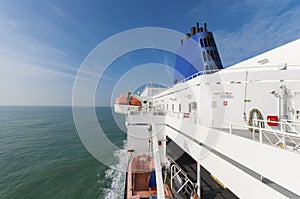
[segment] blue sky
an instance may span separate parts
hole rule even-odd
[[[0,1],[0,70],[0,105],[70,105],[72,101],[72,93],[73,85],[77,71],[83,61],[93,48],[106,39],[122,31],[142,27],[164,27],[185,33],[198,21],[208,23],[209,30],[213,31],[224,66],[228,66],[294,40],[300,38],[300,2],[296,0],[277,1],[273,0],[245,0],[235,1],[231,0],[191,1],[187,2],[154,0],[110,1],[91,0],[83,1],[76,0],[70,1],[54,0],[50,1],[16,0],[14,1]],[[96,95],[97,105],[110,105],[113,98],[119,94],[122,90],[126,91],[130,85],[134,86],[133,77],[129,74],[120,87],[115,88],[120,77],[134,67],[149,63],[163,64],[173,66],[174,64],[173,55],[162,51],[149,49],[129,53],[122,56],[111,65],[101,80]],[[172,76],[166,67],[165,73],[159,73],[149,70],[149,75],[139,76],[147,81],[164,80],[164,84],[172,83]]]

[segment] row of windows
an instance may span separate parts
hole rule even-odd
[[[219,56],[218,51],[214,50],[205,50],[207,51],[202,51],[203,60],[206,61],[212,61],[210,60],[216,61],[220,61],[220,57]]]
[[[188,104],[188,108],[190,113],[193,111],[196,111],[197,109],[197,104],[196,102],[192,102]],[[178,112],[182,112],[182,108],[181,104],[178,104]],[[159,106],[158,104],[158,108],[163,109],[163,111],[165,107],[164,104],[160,104]],[[172,104],[170,112],[171,111],[175,111],[175,106],[176,105]],[[166,110],[169,110],[169,104],[166,104]]]
[[[203,49],[204,45],[206,47],[216,47],[216,45],[214,39],[211,37],[204,37],[206,38],[201,39],[203,38],[200,39],[200,44]]]

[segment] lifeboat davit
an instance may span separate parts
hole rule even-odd
[[[142,108],[142,102],[133,94],[121,94],[120,97],[116,98],[114,105],[114,109],[116,113],[123,114],[128,114],[126,113],[130,110],[132,110],[136,111]]]

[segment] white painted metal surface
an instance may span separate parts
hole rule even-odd
[[[159,153],[158,141],[157,136],[156,124],[152,123],[151,126],[152,127],[151,130],[152,141],[153,153],[155,168],[156,179],[157,189],[157,193],[158,199],[163,199],[165,198],[164,191],[164,186],[162,176],[162,168]]]
[[[300,50],[300,39],[257,56],[221,71],[206,76],[202,71],[167,89],[147,90],[141,94],[147,95],[148,105],[143,111],[135,110],[128,112],[128,132],[135,136],[141,135],[138,128],[132,127],[137,124],[142,125],[153,124],[154,128],[160,127],[159,132],[163,132],[158,139],[163,139],[167,135],[205,168],[214,175],[234,193],[241,198],[288,198],[290,193],[297,197],[300,196],[300,172],[298,172],[300,163],[300,154],[298,149],[300,145],[300,62],[298,54]],[[250,113],[254,108],[260,111],[263,118],[259,122],[265,123],[265,128],[248,126]],[[136,143],[138,139],[134,138],[127,145],[136,147],[138,151],[142,151],[142,147],[145,147],[145,142]],[[279,121],[277,125],[268,125],[267,116],[277,116]],[[260,181],[260,176],[270,180],[279,186],[272,186]],[[166,153],[160,153],[161,162],[164,158]]]

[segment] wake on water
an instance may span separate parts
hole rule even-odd
[[[127,170],[127,146],[125,140],[123,149],[114,152],[114,157],[118,159],[117,164],[110,167],[105,173],[105,178],[110,181],[111,181],[111,186],[110,188],[105,190],[104,198],[107,199],[124,198],[124,192],[126,177],[126,172],[123,172]]]

